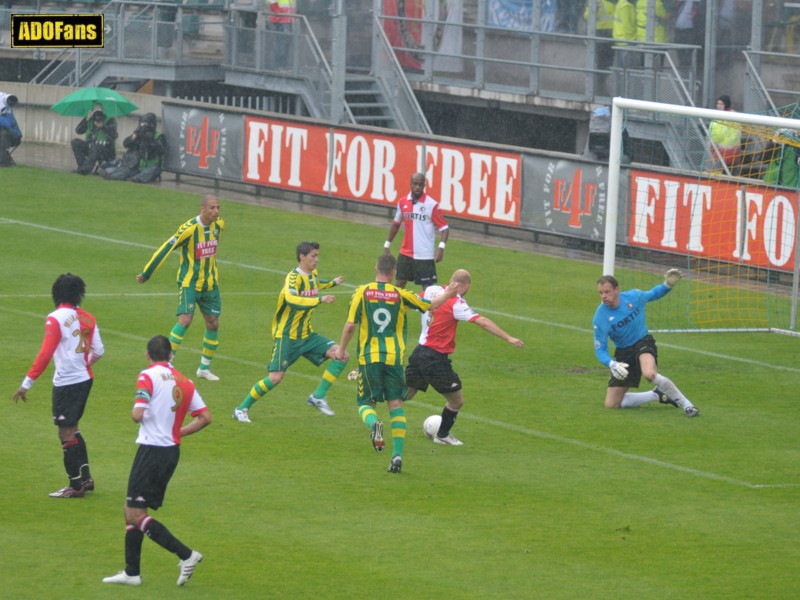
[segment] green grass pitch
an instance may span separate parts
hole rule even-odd
[[[354,385],[343,376],[328,396],[336,417],[325,417],[305,403],[321,372],[305,361],[292,367],[281,385],[252,409],[250,426],[231,420],[231,411],[263,373],[271,348],[269,326],[283,275],[295,266],[294,247],[302,239],[321,242],[320,274],[347,278],[334,303],[315,311],[314,329],[338,341],[352,286],[371,280],[389,222],[380,227],[234,202],[220,193],[226,229],[219,253],[223,309],[215,368],[221,382],[197,382],[215,420],[210,427],[184,442],[181,463],[156,518],[206,558],[184,589],[176,589],[177,559],[147,539],[143,542],[142,589],[111,588],[100,581],[123,567],[123,504],[137,427],[130,418],[136,375],[145,365],[145,340],[170,330],[175,318],[175,257],[143,286],[134,279],[156,247],[197,211],[197,194],[21,167],[3,170],[0,193],[0,247],[3,259],[0,305],[3,339],[1,424],[0,594],[7,598],[191,598],[362,599],[496,599],[795,598],[799,585],[800,493],[797,396],[799,339],[769,334],[658,334],[661,368],[700,407],[702,417],[689,420],[673,407],[651,404],[635,410],[609,411],[601,408],[608,371],[593,358],[591,326],[601,262],[557,258],[465,242],[454,230],[438,274],[443,279],[460,266],[474,275],[469,304],[527,343],[519,350],[473,326],[461,324],[454,364],[464,381],[466,404],[453,432],[466,444],[459,448],[435,446],[422,436],[421,421],[442,409],[442,397],[429,391],[406,405],[409,424],[403,473],[386,474],[389,453],[375,454],[356,410]],[[97,490],[82,500],[55,500],[46,495],[65,484],[60,448],[50,414],[52,365],[18,406],[10,400],[39,349],[52,281],[66,270],[82,275],[89,286],[84,307],[97,316],[106,348],[81,428],[88,444]],[[203,326],[199,314],[175,360],[177,367],[194,378]],[[418,319],[411,317],[409,352],[419,332]]]

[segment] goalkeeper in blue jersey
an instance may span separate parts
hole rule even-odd
[[[655,400],[683,409],[687,417],[699,416],[699,411],[671,380],[658,372],[657,361],[657,347],[654,338],[648,333],[645,308],[647,303],[662,298],[680,281],[682,274],[678,269],[671,269],[666,272],[664,282],[647,291],[633,289],[620,293],[618,280],[610,275],[605,275],[596,282],[601,302],[594,315],[593,322],[595,355],[600,362],[611,370],[604,407],[609,408],[631,408]],[[628,392],[630,387],[638,388],[642,376],[656,386],[651,392]],[[615,346],[614,358],[610,355],[608,347],[609,338]]]

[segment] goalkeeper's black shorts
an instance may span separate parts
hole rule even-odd
[[[623,362],[628,364],[628,377],[623,380],[618,380],[612,376],[609,380],[609,387],[639,387],[642,375],[639,360],[640,354],[652,354],[657,364],[657,348],[655,339],[649,334],[631,346],[615,349],[614,359],[618,362]]]

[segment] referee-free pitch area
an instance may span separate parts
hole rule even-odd
[[[591,326],[602,260],[556,258],[468,243],[454,229],[438,276],[445,281],[456,267],[472,272],[471,306],[527,343],[518,350],[473,325],[461,324],[454,364],[464,383],[466,404],[454,430],[464,447],[434,446],[422,436],[422,420],[441,411],[442,398],[430,390],[407,404],[408,434],[402,474],[386,473],[390,453],[376,454],[355,407],[355,385],[342,376],[328,395],[336,416],[327,418],[305,403],[321,372],[305,361],[292,366],[282,384],[251,410],[252,425],[233,421],[230,413],[264,372],[271,348],[270,324],[282,276],[296,265],[294,247],[305,239],[321,243],[320,275],[346,277],[334,303],[316,309],[314,329],[338,342],[352,286],[370,281],[390,220],[379,227],[233,202],[220,193],[226,229],[218,251],[223,309],[219,350],[213,364],[220,382],[197,382],[214,418],[212,425],[183,443],[181,460],[157,519],[206,558],[183,589],[176,589],[177,559],[150,541],[143,541],[142,588],[110,588],[100,580],[123,568],[123,504],[137,427],[129,418],[137,374],[145,365],[145,341],[172,328],[177,301],[174,257],[143,286],[135,278],[155,249],[199,209],[197,194],[21,167],[2,171],[0,237],[3,259],[0,317],[3,326],[2,489],[0,576],[4,598],[174,598],[176,593],[197,598],[390,598],[546,598],[795,598],[800,557],[797,383],[800,378],[800,339],[768,334],[657,334],[661,367],[701,409],[702,417],[688,420],[673,407],[652,404],[636,410],[610,411],[601,408],[608,371],[593,358]],[[50,416],[52,364],[29,393],[27,405],[10,400],[40,347],[53,279],[67,270],[82,276],[89,285],[84,307],[97,316],[107,354],[95,367],[95,383],[81,428],[88,445],[97,490],[83,499],[52,499],[47,494],[66,484],[59,443]],[[194,379],[203,328],[198,314],[174,363]],[[410,317],[408,355],[420,330],[417,317]],[[625,271],[616,273],[625,289]]]

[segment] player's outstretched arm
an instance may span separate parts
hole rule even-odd
[[[524,342],[521,340],[510,335],[488,318],[481,316],[473,322],[481,327],[488,332],[500,338],[517,347],[524,347]]]

